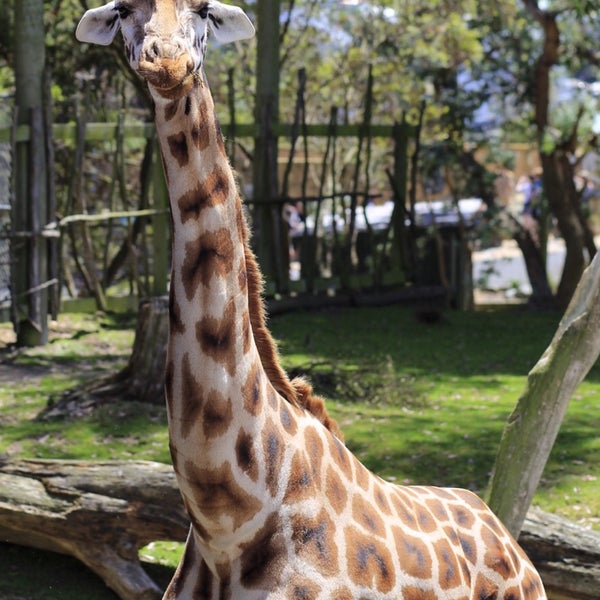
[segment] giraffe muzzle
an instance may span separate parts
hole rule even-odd
[[[184,84],[188,77],[193,74],[194,62],[186,52],[182,52],[179,48],[170,44],[160,45],[155,41],[144,47],[139,60],[138,71],[141,76],[157,89],[165,91],[172,90]]]

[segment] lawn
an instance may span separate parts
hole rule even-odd
[[[279,341],[283,363],[290,372],[309,374],[318,392],[327,396],[329,410],[341,424],[348,445],[367,466],[385,478],[400,483],[456,485],[482,492],[486,485],[504,423],[524,387],[526,375],[551,340],[558,322],[558,315],[514,310],[497,312],[447,313],[440,324],[419,323],[411,309],[394,307],[341,309],[289,314],[272,318],[269,325]],[[53,328],[48,346],[17,353],[1,343],[10,337],[8,325],[0,325],[0,453],[17,456],[89,459],[136,458],[168,462],[165,408],[124,402],[106,405],[78,419],[49,423],[36,419],[50,399],[86,380],[114,372],[125,364],[132,342],[135,317],[98,317],[63,314]],[[546,510],[555,512],[590,527],[600,528],[600,365],[596,364],[572,401],[534,502]],[[72,560],[0,544],[0,563],[7,566],[0,583],[0,598],[81,598],[81,568]],[[157,544],[144,550],[145,559],[173,566],[180,550],[178,546]],[[84,580],[85,598],[115,598],[93,577]],[[30,564],[35,564],[39,579],[31,576]]]

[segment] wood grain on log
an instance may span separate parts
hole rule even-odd
[[[172,468],[164,464],[140,461],[94,463],[77,461],[22,460],[13,462],[0,461],[0,540],[75,556],[96,573],[124,600],[162,598],[162,592],[144,571],[138,559],[138,549],[156,540],[173,540],[184,541],[188,530],[188,520],[185,514]]]

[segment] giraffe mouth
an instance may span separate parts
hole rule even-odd
[[[172,97],[185,93],[193,84],[195,73],[191,67],[191,63],[184,57],[180,57],[175,59],[166,58],[159,60],[141,60],[138,67],[138,73],[154,88],[162,95]]]

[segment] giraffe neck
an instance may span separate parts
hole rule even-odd
[[[227,160],[215,117],[212,99],[206,84],[199,78],[188,96],[176,101],[164,99],[155,92],[155,116],[169,190],[173,231],[170,301],[170,328],[167,357],[166,389],[171,451],[180,486],[196,532],[207,540],[230,536],[249,515],[243,511],[259,512],[262,508],[256,499],[257,491],[240,486],[234,473],[238,454],[246,440],[258,436],[261,428],[260,415],[248,410],[255,403],[261,402],[267,392],[267,383],[252,333],[248,305],[248,288],[245,249],[246,228],[234,176]],[[223,489],[239,499],[239,516],[222,514],[219,495]]]

